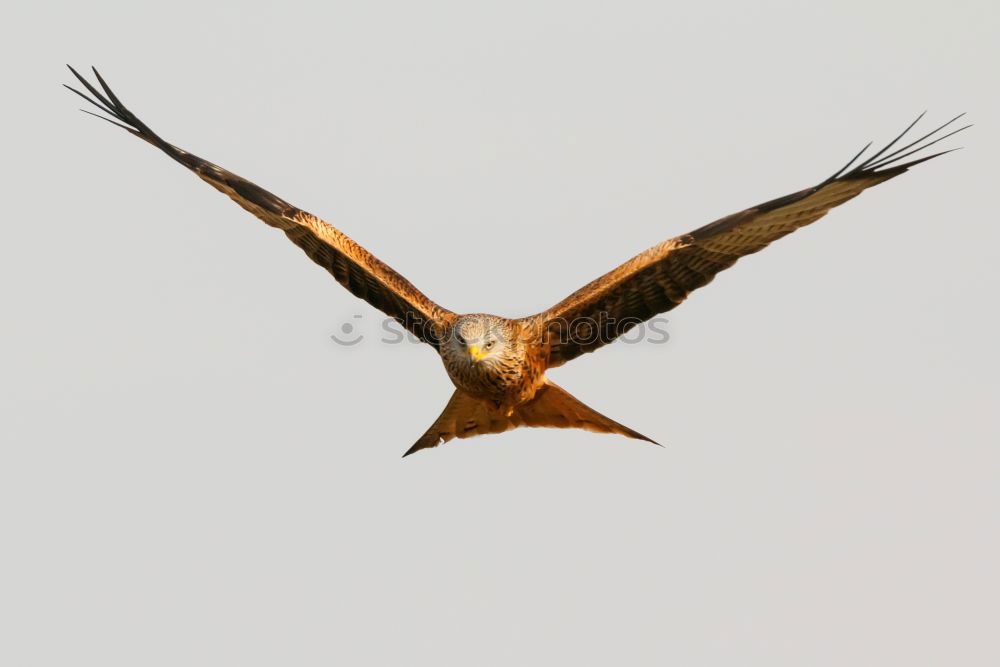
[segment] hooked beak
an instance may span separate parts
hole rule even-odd
[[[481,361],[486,355],[484,351],[480,349],[480,347],[476,345],[471,345],[467,347],[471,357],[477,362]]]

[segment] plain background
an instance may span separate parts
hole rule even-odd
[[[1000,659],[997,291],[998,13],[996,2],[621,3],[511,2],[376,2],[263,5],[217,2],[24,4],[8,9],[4,23],[3,240],[0,662],[6,665],[996,665]],[[614,345],[553,372],[552,378],[598,409],[667,444],[664,449],[583,431],[529,430],[460,442],[403,460],[399,456],[438,415],[452,388],[431,348],[377,343],[379,319],[291,244],[147,145],[77,111],[63,63],[98,65],[125,102],[165,138],[237,172],[342,228],[449,309],[521,316],[542,309],[652,243],[823,179],[870,139],[886,142],[926,107],[926,129],[963,110],[977,126],[947,144],[967,147],[878,188],[730,270],[668,316],[668,345]],[[356,322],[372,337],[349,349],[330,341],[344,322]]]

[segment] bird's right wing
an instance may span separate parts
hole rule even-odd
[[[846,202],[868,188],[901,174],[912,166],[941,154],[932,155],[901,163],[903,159],[965,128],[937,137],[937,133],[957,118],[892,153],[886,152],[912,128],[916,121],[891,143],[855,167],[850,168],[864,150],[832,177],[815,186],[744,210],[652,247],[573,293],[548,310],[523,320],[525,326],[548,350],[548,367],[554,367],[611,342],[634,326],[683,302],[692,291],[707,284],[720,272],[730,267],[741,257],[760,251],[774,241],[823,217],[829,210]]]
[[[153,132],[120,102],[95,69],[94,73],[103,91],[103,95],[71,67],[71,71],[96,100],[73,88],[68,88],[120,122],[101,117],[155,146],[266,223],[281,230],[315,262],[331,273],[336,280],[354,294],[393,318],[413,334],[436,348],[443,328],[456,316],[429,299],[402,276],[337,229],[320,219],[295,207],[251,182],[168,143]]]

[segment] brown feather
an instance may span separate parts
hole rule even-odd
[[[456,438],[462,439],[485,434],[502,432],[522,426],[535,427],[578,428],[594,432],[617,434],[658,444],[653,440],[607,417],[587,406],[553,382],[546,381],[531,400],[515,408],[509,415],[497,408],[490,402],[475,398],[459,390],[454,392],[445,409],[431,427],[403,456],[407,456],[422,449],[435,447]]]
[[[832,178],[817,186],[776,199],[728,216],[686,234],[653,246],[575,292],[548,310],[524,319],[524,327],[537,331],[549,351],[547,368],[555,367],[611,342],[637,324],[676,307],[694,290],[711,282],[717,274],[733,265],[739,258],[760,251],[776,240],[823,217],[832,209],[855,197],[866,189],[899,175],[915,164],[930,157],[876,171],[864,163],[843,175]],[[575,332],[596,327],[597,335],[583,336]],[[890,165],[882,159],[878,167]]]
[[[336,228],[313,215],[299,209],[251,182],[216,165],[168,143],[152,131],[121,103],[94,70],[107,96],[102,95],[71,67],[72,72],[101,103],[95,102],[81,92],[71,89],[126,125],[128,130],[161,150],[270,226],[280,229],[315,262],[328,271],[345,288],[393,318],[418,338],[438,348],[440,333],[455,316],[429,299],[402,276]]]

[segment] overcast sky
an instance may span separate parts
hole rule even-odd
[[[7,209],[0,255],[4,311],[0,377],[0,664],[25,665],[990,665],[1000,663],[1000,498],[997,216],[999,11],[992,2],[687,3],[498,2],[156,3],[98,2],[8,7],[0,50],[6,63],[2,171]],[[432,348],[379,343],[381,319],[286,240],[149,146],[78,111],[64,63],[98,66],[126,104],[167,140],[231,169],[344,230],[449,310],[519,316],[538,311],[653,243],[824,179],[868,141],[886,142],[926,108],[926,129],[964,110],[976,127],[945,143],[966,148],[861,195],[814,225],[741,262],[666,317],[667,343],[616,344],[552,372],[550,377],[596,409],[665,444],[665,448],[583,431],[528,429],[453,443],[400,459],[441,411],[453,388]],[[345,323],[365,338],[355,346],[337,345]]]

